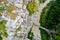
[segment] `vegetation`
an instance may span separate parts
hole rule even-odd
[[[19,26],[16,31],[18,32],[22,30],[21,26],[20,28]]]
[[[4,0],[4,3],[7,3],[8,1],[9,0]]]
[[[0,18],[2,16],[1,12],[0,14]]]
[[[48,12],[49,11],[51,4],[52,6],[52,2],[50,2],[49,5],[47,5],[42,11],[41,16],[40,20],[41,19],[40,21],[41,25],[42,26],[46,28],[48,28],[48,25],[47,27],[48,23],[45,21],[47,21],[46,16],[47,18]]]
[[[42,11],[41,17],[40,20],[41,18],[40,22],[41,26],[49,30],[51,30],[58,31],[57,35],[56,33],[50,34],[53,36],[50,36],[54,39],[51,40],[60,40],[60,33],[59,35],[60,31],[60,0],[55,0],[57,1],[52,1],[46,6],[48,7],[45,7]],[[42,36],[46,34],[44,32]],[[43,37],[42,40],[44,40]],[[47,40],[46,37],[45,39]],[[41,31],[41,33],[42,33],[42,32]]]
[[[57,2],[50,2],[49,6],[48,4],[47,7],[43,9],[43,11],[41,15],[41,21],[40,19],[41,26],[46,27],[48,29],[54,29],[60,27],[58,26],[60,22],[60,11],[58,10],[60,10],[59,6],[60,8],[59,1],[55,1]],[[51,5],[50,6],[50,4],[51,4]]]
[[[30,30],[28,34],[28,37],[27,38],[31,40],[33,40],[33,36],[34,36],[32,31]]]
[[[41,2],[39,3],[43,3],[47,0],[38,0]]]
[[[2,38],[1,34],[2,35],[5,37],[9,36],[8,35],[6,31],[6,26],[5,28],[6,22],[5,20],[4,20],[0,22],[0,37],[1,39],[0,40],[2,39],[1,36]]]
[[[31,12],[29,14],[31,15],[38,10],[38,3],[33,1],[34,2],[29,2],[27,6],[28,11]]]
[[[51,34],[53,35],[53,39],[56,40],[60,40],[60,34]]]
[[[0,13],[6,10],[7,8],[8,7],[4,4],[0,3]]]
[[[42,40],[49,40],[49,36],[47,32],[45,30],[41,29],[40,28],[41,36]]]
[[[2,40],[2,37],[0,35],[0,40]]]

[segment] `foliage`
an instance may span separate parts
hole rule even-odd
[[[41,36],[42,40],[49,40],[49,36],[47,32],[45,30],[41,29],[40,28]]]
[[[4,3],[7,3],[8,1],[9,0],[4,0]]]
[[[27,38],[31,40],[33,40],[33,36],[34,36],[32,31],[30,30],[28,34],[28,37]]]
[[[39,3],[43,3],[47,0],[38,0],[41,2]]]
[[[0,35],[0,40],[2,40],[2,37]]]
[[[56,0],[55,2],[50,2],[50,4],[49,5],[47,5],[47,7],[45,9],[44,8],[42,14],[41,14],[41,20],[40,20],[41,26],[48,28],[48,29],[54,29],[58,27],[57,25],[60,23],[60,11],[59,12],[60,8],[59,7],[60,7],[60,4],[59,4],[60,2]],[[51,5],[50,4],[51,4]],[[50,6],[49,6],[50,5]],[[48,10],[47,9],[48,9]],[[57,27],[56,26],[57,26]]]
[[[52,1],[46,6],[48,7],[46,7],[42,10],[41,19],[40,17],[40,22],[41,26],[47,28],[49,30],[51,30],[60,31],[60,0],[54,0],[56,1]],[[51,34],[53,39],[54,40],[60,40],[60,33],[54,34],[55,33]],[[41,32],[41,33],[43,33],[40,35],[44,36],[42,35],[43,34],[46,34]],[[44,40],[43,38],[45,37],[41,38]]]
[[[6,22],[5,20],[4,20],[0,22],[0,36],[3,35],[5,37],[9,36],[8,35],[6,31],[6,26],[5,28]]]
[[[0,18],[2,16],[1,12],[0,14]]]
[[[2,12],[6,10],[7,8],[8,7],[4,4],[0,3],[0,12]]]
[[[27,8],[30,13],[29,14],[31,15],[38,10],[38,3],[36,2],[29,2],[27,6]]]
[[[19,26],[16,31],[18,32],[22,30],[21,26],[20,28]]]
[[[53,34],[53,36],[54,40],[60,40],[60,35],[58,34]]]

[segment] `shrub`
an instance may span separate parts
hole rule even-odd
[[[6,26],[5,28],[6,22],[5,20],[4,20],[0,22],[0,36],[3,35],[5,37],[9,36],[8,35],[6,31]]]
[[[32,29],[30,29],[30,30],[27,37],[28,39],[33,40],[34,35],[32,31]]]
[[[42,29],[40,29],[41,35],[42,40],[49,40],[50,38],[48,37],[50,37],[46,31]]]
[[[36,2],[29,2],[27,6],[27,8],[30,13],[29,14],[31,15],[38,10],[38,3]]]
[[[2,37],[0,35],[0,40],[2,40]]]
[[[39,3],[43,3],[47,0],[38,0],[41,2]]]
[[[6,10],[7,8],[8,7],[4,4],[0,3],[0,12],[2,12]]]

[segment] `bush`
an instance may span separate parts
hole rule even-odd
[[[2,37],[0,35],[0,40],[2,40]]]
[[[27,6],[27,8],[30,13],[29,14],[31,15],[38,10],[38,3],[36,2],[29,2]]]
[[[48,34],[45,30],[41,29],[40,28],[41,36],[42,40],[49,40],[50,39]]]
[[[38,0],[41,2],[39,3],[43,3],[47,0]]]
[[[8,7],[4,4],[0,3],[0,12],[2,12],[6,10],[7,8]]]
[[[0,22],[0,36],[3,35],[5,37],[9,36],[8,35],[6,31],[6,27],[5,24],[6,26],[6,21],[4,20]]]
[[[30,30],[27,37],[28,39],[33,40],[34,35],[32,31],[32,29],[30,29]]]

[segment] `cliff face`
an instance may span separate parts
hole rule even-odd
[[[46,5],[50,2],[50,0],[46,0],[44,3],[40,4],[39,1],[40,0],[36,0],[34,1],[38,3],[38,10],[31,15],[30,17],[29,12],[27,9],[27,6],[28,2],[32,1],[30,0],[24,0],[26,1],[22,0],[8,0],[6,4],[8,7],[7,6],[8,9],[6,11],[2,12],[2,19],[3,17],[6,21],[7,19],[6,28],[8,36],[8,37],[3,40],[31,40],[27,38],[28,34],[31,28],[33,35],[34,35],[32,40],[41,40],[41,35],[39,29],[40,23],[39,22],[41,13],[43,8],[47,6]],[[3,1],[1,3],[5,4]]]
[[[23,0],[8,0],[8,3],[5,4],[8,6],[8,10],[5,12],[2,13],[2,18],[3,18],[7,20],[6,28],[8,36],[6,39],[3,40],[30,40],[27,38],[28,33],[32,27],[32,31],[34,35],[34,39],[38,40],[39,39],[40,40],[40,31],[39,31],[39,27],[35,26],[34,24],[36,24],[39,25],[39,19],[40,19],[39,8],[37,12],[34,12],[34,14],[30,16],[29,16],[29,12],[26,7],[27,7],[27,5],[30,0],[29,1],[26,0],[24,3]],[[35,1],[38,2],[38,0]],[[37,29],[37,30],[34,30]],[[26,2],[28,2],[26,3]],[[37,36],[39,36],[37,37]],[[39,38],[38,38],[39,37]]]

